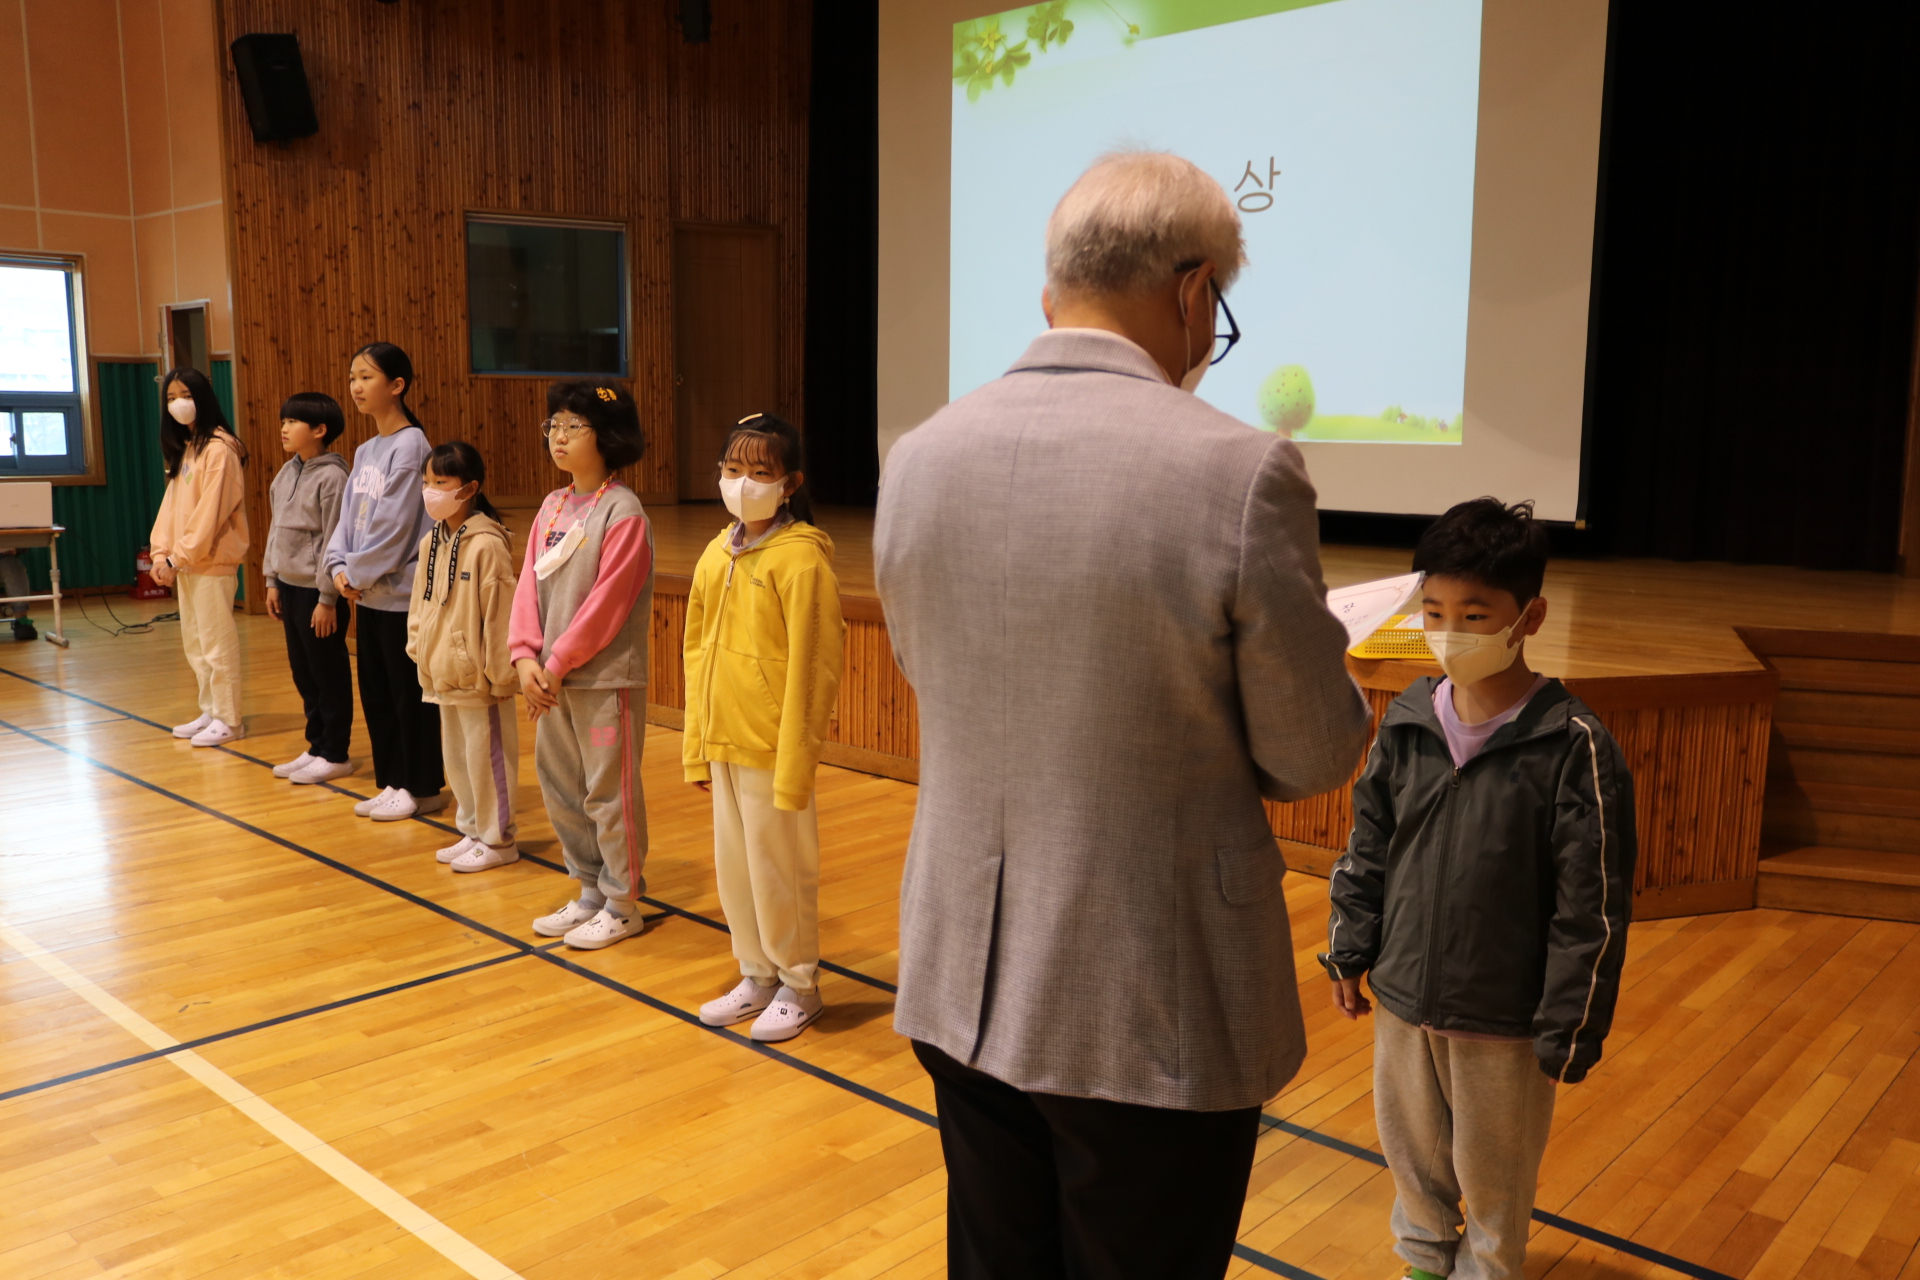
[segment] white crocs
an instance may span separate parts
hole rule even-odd
[[[510,844],[497,849],[475,840],[467,850],[451,860],[452,871],[463,873],[477,872],[518,862],[520,855],[517,845]]]
[[[631,921],[603,908],[589,920],[568,931],[563,939],[567,946],[577,949],[592,950],[604,948],[622,939],[640,932],[642,925],[637,915]]]
[[[354,815],[360,817],[368,817],[375,806],[388,798],[395,789],[390,787],[383,787],[376,795],[356,803],[353,807]]]
[[[171,731],[174,737],[184,739],[190,739],[207,728],[214,721],[211,713],[203,713],[191,721],[174,727]]]
[[[271,772],[277,778],[287,779],[304,768],[316,758],[311,753],[303,751],[300,756],[292,760],[274,767]]]
[[[444,864],[450,863],[473,847],[478,843],[471,837],[463,836],[460,840],[449,846],[439,849],[436,853],[437,861]]]
[[[733,1025],[756,1017],[771,1003],[778,989],[775,985],[761,986],[750,977],[743,976],[737,986],[726,995],[701,1005],[699,1013],[700,1019],[705,1025],[717,1027]]]
[[[375,822],[398,821],[413,817],[419,809],[410,792],[403,788],[391,788],[371,806],[367,815]]]
[[[588,906],[578,901],[572,901],[557,911],[537,919],[532,924],[533,931],[542,937],[562,937],[574,928],[591,920],[602,908],[598,906]]]
[[[244,735],[244,730],[231,727],[219,719],[211,719],[205,728],[188,739],[191,745],[197,748],[203,748],[223,745]]]
[[[351,775],[356,767],[350,762],[333,762],[321,757],[313,757],[305,767],[292,775],[289,780],[295,785],[311,785],[328,782],[338,778]]]
[[[824,1002],[817,990],[799,993],[782,984],[772,1001],[754,1022],[749,1031],[751,1039],[765,1043],[785,1041],[798,1035],[824,1012]]]

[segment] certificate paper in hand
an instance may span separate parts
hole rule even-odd
[[[1406,604],[1415,596],[1423,581],[1424,574],[1413,573],[1361,583],[1329,591],[1327,601],[1329,609],[1347,630],[1350,650],[1359,646],[1392,617],[1404,613]]]

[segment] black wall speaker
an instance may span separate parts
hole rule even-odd
[[[710,0],[680,0],[680,22],[685,43],[704,43],[709,41],[711,28],[711,11]]]
[[[237,77],[254,138],[257,142],[278,141],[310,136],[318,131],[318,123],[302,61],[297,38],[294,34],[255,33],[244,35],[232,42],[231,51]]]

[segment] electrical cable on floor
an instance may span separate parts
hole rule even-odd
[[[115,624],[115,628],[108,628],[92,618],[85,602],[87,598],[84,594],[75,593],[75,598],[79,601],[83,618],[96,628],[113,637],[151,633],[153,629],[153,623],[162,619],[158,617],[144,622],[126,623],[119,619],[112,609],[105,596],[100,597],[104,607]]]

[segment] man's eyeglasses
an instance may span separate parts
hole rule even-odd
[[[1214,340],[1216,351],[1208,364],[1215,365],[1220,363],[1240,340],[1242,335],[1236,321],[1217,284],[1210,278],[1208,282],[1221,313],[1225,318],[1228,328],[1227,334],[1216,333]]]
[[[549,440],[557,438],[565,441],[583,433],[593,433],[593,427],[583,423],[561,423],[550,417],[541,423],[541,434]]]

